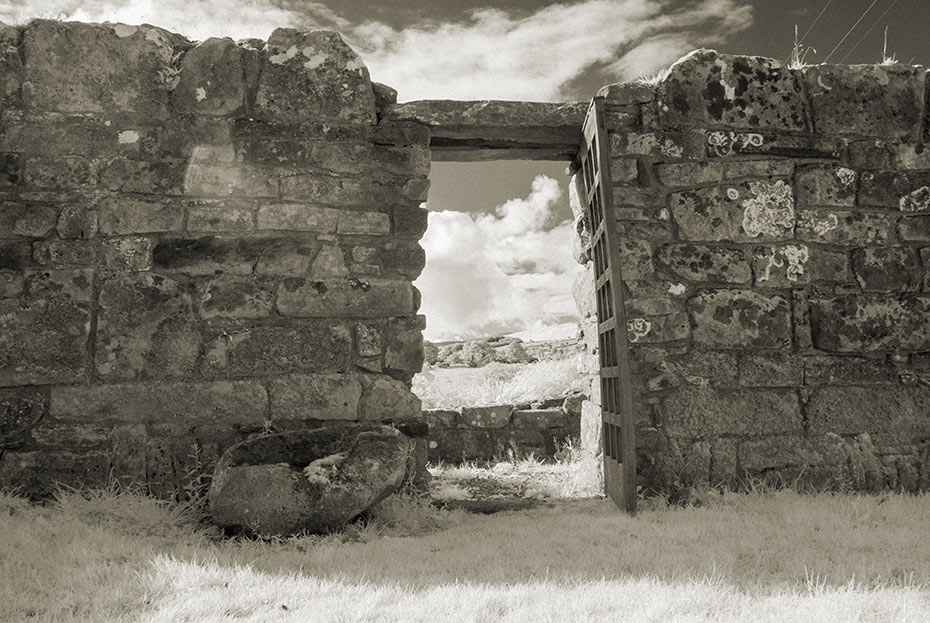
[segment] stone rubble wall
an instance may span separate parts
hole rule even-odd
[[[819,487],[930,489],[930,168],[926,69],[907,65],[859,66],[822,65],[793,70],[768,58],[721,55],[702,49],[680,60],[660,83],[605,86],[615,213],[619,228],[638,433],[640,482],[647,488],[663,489],[700,482],[739,484],[749,478]]]
[[[425,201],[430,163],[429,128],[421,122],[381,119],[381,112],[397,98],[391,89],[372,83],[362,60],[333,32],[277,29],[267,41],[212,39],[196,44],[156,27],[34,21],[23,27],[0,26],[0,484],[41,496],[56,481],[77,485],[102,485],[112,476],[166,495],[196,486],[223,449],[253,433],[302,427],[315,420],[417,420],[421,404],[408,387],[423,361],[419,294],[411,284],[424,266],[424,254],[418,242],[426,227]]]
[[[425,410],[422,415],[429,428],[429,443],[428,458],[431,463],[457,464],[466,461],[484,462],[525,458],[531,454],[537,459],[556,459],[567,444],[578,439],[583,395],[573,395],[546,400],[540,403],[516,405],[498,405],[449,409]]]

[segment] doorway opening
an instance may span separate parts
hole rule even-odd
[[[423,401],[424,417],[430,427],[430,464],[434,477],[433,496],[454,505],[493,509],[529,506],[543,499],[599,496],[603,490],[598,449],[582,447],[582,413],[591,396],[591,354],[581,331],[578,296],[594,295],[580,287],[584,270],[572,248],[577,219],[570,206],[568,162],[498,160],[477,162],[432,162],[428,229],[421,243],[426,251],[426,268],[414,284],[422,293],[421,313],[427,317],[424,371],[413,379],[413,390]]]

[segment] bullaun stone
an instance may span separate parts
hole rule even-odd
[[[268,536],[294,534],[302,531],[320,533],[337,529],[401,488],[408,474],[408,458],[414,450],[414,442],[395,428],[377,425],[341,424],[315,429],[263,436],[231,446],[218,461],[209,494],[212,519],[220,527]]]

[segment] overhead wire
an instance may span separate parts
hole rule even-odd
[[[851,50],[839,61],[843,63],[863,41],[870,33],[884,18],[888,13],[900,0],[894,0],[865,33],[855,44]]]
[[[824,6],[808,28],[802,36],[798,42],[799,45],[804,42],[807,36],[823,15],[827,9],[834,0],[828,0]]]
[[[830,58],[855,29],[877,3],[879,0],[874,0],[853,25],[831,51],[823,61],[826,63]]]

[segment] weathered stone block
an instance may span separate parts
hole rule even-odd
[[[925,416],[930,405],[930,388],[917,384],[861,387],[821,387],[812,392],[806,408],[810,431],[818,433],[854,434],[866,432],[874,435],[880,433],[889,442],[892,438],[898,443],[913,443],[930,433],[930,420]]]
[[[101,247],[101,255],[104,267],[117,270],[140,271],[150,270],[152,263],[152,256],[154,243],[153,239],[145,237],[130,237],[126,238],[111,239],[104,241]]]
[[[187,51],[182,60],[176,88],[172,91],[171,102],[173,109],[179,112],[221,116],[234,114],[243,110],[246,103],[247,88],[244,78],[244,56],[247,51],[237,46],[230,38],[209,38]]]
[[[56,228],[60,237],[66,239],[89,239],[94,237],[98,230],[98,214],[96,210],[82,205],[64,205],[61,210],[58,219]]]
[[[152,252],[153,267],[157,269],[182,272],[192,275],[211,275],[217,272],[223,272],[235,274],[251,274],[261,256],[266,245],[272,246],[273,242],[253,239],[224,239],[209,236],[193,239],[164,239],[156,245]]]
[[[13,389],[5,388],[0,388],[0,449],[8,449],[17,447],[27,440],[31,431],[48,412],[48,393],[46,389],[30,387]]]
[[[667,315],[647,316],[627,316],[627,338],[632,343],[657,343],[687,339],[692,334],[687,314],[683,313],[676,313]]]
[[[424,249],[416,242],[389,240],[382,245],[381,252],[376,255],[381,261],[381,267],[385,270],[406,277],[411,280],[415,280],[421,273],[425,265],[426,258]]]
[[[898,169],[911,170],[925,170],[930,169],[930,151],[925,143],[900,143],[889,146],[894,167]]]
[[[749,387],[780,387],[799,386],[804,383],[804,360],[798,356],[786,354],[753,353],[740,355],[738,366],[738,382],[740,386]]]
[[[77,189],[94,184],[96,180],[94,171],[89,160],[80,156],[63,156],[55,158],[41,158],[37,157],[27,158],[24,165],[24,179],[27,184],[34,187],[61,190]]]
[[[728,161],[724,162],[724,180],[730,180],[748,177],[755,178],[765,177],[772,178],[789,178],[794,170],[794,163],[787,159],[767,159],[765,160],[748,160]]]
[[[5,269],[0,269],[0,298],[13,298],[18,296],[23,292],[24,284],[23,276],[21,272]]]
[[[74,452],[65,450],[43,451],[6,451],[0,461],[0,483],[4,488],[27,490],[32,498],[44,498],[52,496],[60,484],[75,487],[89,487],[106,488],[111,472],[111,462],[107,453],[98,451]]]
[[[14,241],[0,241],[0,269],[4,269],[18,271],[24,269],[32,264],[34,254],[32,246],[28,241],[22,240]]]
[[[799,210],[796,232],[799,240],[803,241],[823,243],[841,246],[858,246],[883,245],[893,236],[895,219],[886,214],[873,214],[847,211],[807,210]]]
[[[637,181],[639,173],[638,160],[634,158],[613,158],[610,163],[610,181],[614,184],[625,184]]]
[[[359,406],[362,394],[362,387],[358,379],[352,374],[330,374],[328,375],[296,375],[272,380],[269,385],[269,390],[272,419],[359,420]]]
[[[348,370],[353,356],[352,336],[347,326],[339,322],[327,320],[304,320],[297,324],[272,325],[256,324],[235,324],[225,327],[221,324],[212,330],[205,341],[206,345],[201,367],[203,375],[210,377],[220,377],[271,376],[295,373],[311,373],[342,372]]]
[[[739,129],[761,129],[802,131],[807,129],[806,103],[793,71],[774,60],[760,57],[721,55],[711,50],[699,50],[690,54],[673,65],[670,75],[658,86],[659,119],[663,125],[672,127],[689,126],[725,125]]]
[[[688,162],[684,163],[657,165],[656,171],[659,181],[666,186],[693,186],[718,183],[722,180],[724,167],[720,162]],[[610,166],[613,167],[613,161]]]
[[[443,429],[456,428],[460,414],[456,411],[452,410],[433,409],[422,411],[422,419],[428,426],[431,434],[438,429]]]
[[[409,315],[415,311],[413,303],[413,288],[408,281],[377,279],[362,281],[354,278],[315,280],[292,278],[284,281],[278,289],[276,308],[282,315],[304,317],[328,317],[335,316],[361,318],[396,317]]]
[[[662,132],[624,131],[610,134],[610,152],[611,158],[637,157],[642,156],[665,159],[701,159],[704,155],[704,139],[703,134],[696,132]]]
[[[169,278],[149,273],[123,273],[103,280],[99,297],[95,357],[95,363],[98,374],[105,379],[168,378],[184,377],[191,373],[199,353],[200,335],[195,323],[190,293],[186,292],[181,284]]]
[[[843,167],[805,166],[797,169],[795,179],[795,186],[796,198],[799,205],[832,206],[854,206],[856,199],[856,190],[857,174],[853,170]]]
[[[560,409],[535,409],[531,410],[514,410],[512,418],[514,428],[519,429],[525,429],[542,430],[566,427],[570,425],[573,419]]]
[[[790,238],[795,224],[794,202],[791,187],[782,181],[770,182],[751,182],[732,187],[711,187],[697,190],[674,193],[669,197],[669,206],[682,238],[689,240],[725,241],[744,242],[755,240],[772,241]]]
[[[205,318],[223,317],[228,318],[258,318],[268,316],[273,308],[273,286],[265,281],[245,276],[222,275],[203,285],[200,297],[200,315]]]
[[[50,415],[63,421],[99,423],[104,421],[132,423],[149,423],[165,425],[179,434],[188,434],[192,428],[208,425],[223,425],[229,427],[236,425],[261,423],[267,416],[268,395],[261,383],[253,381],[217,381],[199,383],[155,382],[98,385],[94,386],[56,386],[51,389]]]
[[[412,318],[405,318],[393,319],[387,323],[385,332],[387,337],[384,363],[386,370],[402,372],[406,375],[416,373],[422,370],[424,360],[422,331],[425,327],[425,316],[417,316]]]
[[[648,240],[625,238],[620,239],[619,250],[621,270],[624,281],[640,279],[650,276],[655,272],[652,259],[652,246]]]
[[[810,281],[811,276],[806,267],[810,259],[810,251],[806,245],[785,245],[781,246],[761,247],[755,248],[752,263],[754,278],[754,286],[759,287],[790,287],[800,284],[804,284]]]
[[[365,374],[360,376],[363,392],[359,410],[359,417],[363,419],[400,422],[419,419],[421,411],[421,401],[403,382],[382,376]]]
[[[315,280],[329,278],[347,276],[349,272],[345,264],[345,257],[343,251],[340,247],[333,245],[323,245],[320,249],[312,263],[309,272],[309,277]]]
[[[902,65],[815,65],[801,70],[811,101],[814,126],[819,133],[881,137],[889,140],[912,141],[918,139],[923,113],[924,82],[924,68]]]
[[[144,161],[132,160],[116,157],[100,165],[99,180],[100,186],[109,190],[127,193],[133,193],[179,195],[186,193],[185,176],[187,169],[185,165],[172,162]]]
[[[410,238],[419,240],[426,231],[429,211],[423,208],[419,208],[400,206],[394,206],[392,209],[393,235],[400,238]]]
[[[679,438],[708,439],[726,435],[763,436],[784,433],[802,433],[802,419],[799,399],[794,391],[784,390],[757,389],[751,392],[742,391],[732,392],[719,391],[709,386],[697,386],[683,385],[663,401],[662,408],[664,424],[669,436]]]
[[[255,228],[255,217],[252,209],[248,207],[239,207],[234,205],[223,204],[214,206],[198,206],[189,208],[187,231],[202,233],[238,233],[249,232]]]
[[[739,442],[738,449],[739,466],[744,471],[737,476],[754,476],[761,475],[764,480],[771,478],[771,484],[797,479],[797,483],[801,486],[808,484],[817,487],[841,486],[850,484],[846,481],[846,456],[844,452],[842,439],[834,437],[831,444],[820,438],[812,439],[796,435],[789,435]]]
[[[850,254],[850,261],[853,273],[863,290],[870,291],[892,292],[913,291],[920,289],[923,274],[915,250],[909,247],[884,247],[878,248],[854,249]]]
[[[108,198],[98,203],[99,226],[102,233],[109,235],[117,235],[151,233],[158,232],[175,232],[183,229],[184,219],[184,211],[183,206],[177,204],[162,202],[143,201],[127,198]]]
[[[915,216],[913,217],[906,217],[899,220],[897,231],[902,241],[930,241],[930,216]]]
[[[255,105],[255,114],[262,119],[293,122],[310,121],[318,123],[375,125],[376,121],[374,96],[367,69],[361,59],[335,32],[323,31],[299,32],[294,29],[278,29],[272,33],[268,40],[266,49],[267,57],[261,73]]]
[[[791,342],[791,323],[788,303],[782,296],[766,295],[751,291],[729,290],[704,291],[687,301],[695,343],[713,347],[734,348],[763,348],[772,349],[788,346]]]
[[[25,297],[21,299],[0,299],[0,386],[37,385],[79,382],[85,377],[86,359],[86,348],[91,322],[92,275],[90,271],[46,271],[35,273],[27,273],[24,282]]]
[[[57,221],[57,212],[53,207],[35,204],[25,204],[10,202],[1,202],[0,207],[0,237],[18,236],[31,237],[44,237],[54,228]]]
[[[838,356],[814,355],[804,357],[804,376],[806,385],[859,385],[892,384],[899,382],[898,371],[892,363],[885,359],[873,359],[851,356]]]
[[[894,299],[877,295],[862,295],[810,300],[812,334],[815,347],[822,350],[840,352],[865,352],[877,350],[925,350],[930,348],[930,301],[914,297],[905,297]]]
[[[275,172],[270,169],[241,164],[236,165],[224,164],[214,164],[199,162],[191,162],[187,167],[184,183],[184,194],[208,197],[226,197],[231,196],[261,198],[275,198],[279,196],[279,181]]]
[[[391,230],[391,223],[389,214],[377,212],[354,210],[345,210],[340,211],[337,225],[337,232],[341,234],[354,235],[368,235],[389,234]]]
[[[904,172],[893,170],[863,172],[860,177],[861,181],[860,186],[858,203],[862,206],[876,206],[886,208],[895,208],[904,213],[911,213],[924,211],[930,208],[930,171],[910,171]]]
[[[684,245],[665,245],[657,251],[657,260],[675,275],[688,280],[702,282],[709,281],[731,283],[747,283],[753,278],[745,252],[741,249],[733,249],[703,245],[686,244]]]
[[[190,44],[181,37],[150,26],[129,26],[121,24],[86,24],[45,20],[33,20],[24,28],[23,51],[25,63],[24,104],[34,109],[67,112],[134,112],[157,119],[166,116],[169,91],[173,88],[176,71],[172,63]]]
[[[333,208],[324,208],[302,204],[296,204],[277,203],[263,205],[259,208],[257,217],[258,229],[276,229],[319,232],[317,233],[335,233],[338,224],[341,211]]]
[[[313,240],[298,240],[290,238],[268,240],[263,246],[257,263],[253,272],[262,275],[275,275],[295,277],[308,276],[321,248],[321,244]]]
[[[32,258],[36,264],[58,268],[81,267],[92,267],[98,264],[100,245],[92,241],[47,239],[36,241],[33,245]],[[15,260],[15,257],[9,257],[8,260]]]
[[[476,428],[502,428],[506,426],[511,422],[512,408],[510,405],[500,405],[496,406],[462,407],[460,422],[464,425]]]

